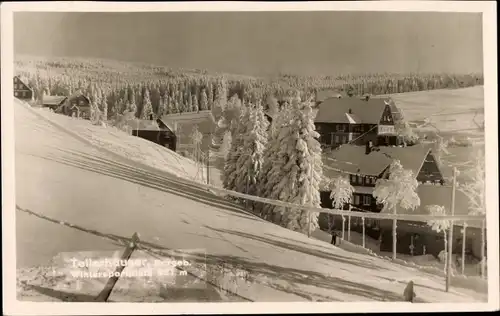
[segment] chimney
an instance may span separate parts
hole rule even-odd
[[[349,115],[350,114],[352,114],[352,109],[350,107],[348,110]]]
[[[370,97],[371,96],[367,95],[365,97],[365,101],[369,101]]]
[[[367,141],[369,142],[366,142],[365,150],[365,154],[367,155],[371,153],[370,152],[372,151],[373,144],[372,146],[372,141]]]

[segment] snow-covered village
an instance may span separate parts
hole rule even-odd
[[[393,12],[134,12],[125,16],[111,12],[14,12],[14,57],[12,86],[15,145],[15,226],[16,300],[26,302],[400,302],[412,305],[426,303],[488,303],[488,229],[486,201],[485,126],[485,82],[482,57],[482,17],[473,13]]]

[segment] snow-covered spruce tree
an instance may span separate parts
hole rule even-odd
[[[469,204],[469,213],[472,215],[486,215],[485,194],[485,162],[484,149],[476,148],[472,154],[471,152],[473,167],[468,171],[470,180],[457,186],[457,189],[462,192],[467,196]],[[485,258],[486,242],[485,232],[486,226],[486,220],[483,220],[482,224],[481,235],[481,276],[486,277],[486,256]]]
[[[107,121],[108,119],[108,99],[106,93],[103,93],[103,95],[101,99],[102,118],[103,121]]]
[[[207,106],[210,111],[213,107],[214,101],[214,95],[213,86],[211,82],[208,85],[208,91],[207,95],[208,99],[208,104]]]
[[[127,107],[130,112],[134,113],[135,118],[136,117],[139,117],[139,113],[136,101],[135,92],[132,88],[131,90],[130,88],[128,96],[129,98],[128,105]]]
[[[397,214],[397,208],[401,207],[404,209],[416,209],[420,204],[420,199],[416,191],[418,183],[412,171],[404,169],[399,160],[394,160],[389,167],[389,179],[378,179],[374,188],[373,195],[378,203],[385,205],[383,211],[387,212],[392,210],[393,214]],[[393,259],[396,259],[396,254],[397,236],[396,232],[397,226],[397,220],[393,219]]]
[[[222,116],[226,109],[227,103],[227,84],[226,80],[223,78],[217,82],[215,97],[214,105],[212,109],[212,113],[213,113],[215,119],[218,120],[220,119],[220,116]]]
[[[164,105],[164,101],[163,97],[159,97],[158,102],[158,106],[155,115],[155,117],[161,118],[164,114],[165,107]]]
[[[220,152],[223,156],[224,160],[228,159],[227,158],[231,147],[232,141],[231,131],[227,130],[224,134],[221,146],[220,147]]]
[[[320,184],[323,178],[321,154],[321,148],[317,139],[319,135],[315,130],[311,101],[301,102],[298,93],[292,100],[292,104],[290,110],[291,120],[290,124],[281,129],[279,138],[280,148],[276,158],[283,161],[274,164],[268,176],[275,179],[267,184],[277,181],[277,185],[272,186],[270,197],[287,202],[315,207],[320,207]],[[289,229],[305,233],[318,228],[318,213],[310,214],[310,212],[298,209],[285,209],[278,207],[273,210],[281,214],[279,224]]]
[[[339,175],[339,176],[331,180],[328,185],[328,189],[330,190],[330,199],[332,199],[332,204],[334,209],[342,209],[347,203],[349,206],[349,210],[351,210],[351,202],[354,190],[350,183],[348,176]],[[342,214],[342,239],[344,239],[345,233],[345,218]],[[348,240],[350,240],[351,216],[348,216]]]
[[[196,124],[193,128],[190,136],[192,145],[193,145],[193,157],[196,162],[199,163],[201,162],[201,158],[202,154],[201,146],[203,139],[203,135],[199,130],[197,125]]]
[[[444,272],[446,273],[447,264],[448,256],[448,244],[447,233],[451,228],[451,221],[447,220],[434,220],[436,219],[427,221],[427,225],[431,227],[431,229],[438,233],[442,232],[444,236],[444,261],[443,259],[444,265]],[[426,207],[430,214],[435,216],[446,215],[446,210],[443,206],[437,205],[430,205]]]
[[[185,94],[185,102],[187,109],[188,112],[193,112],[193,107],[196,106],[197,106],[193,101],[193,96],[190,88],[188,88],[186,93]]]
[[[198,99],[196,94],[195,94],[193,95],[192,96],[192,100],[191,107],[190,111],[193,112],[198,112],[199,109],[198,104]]]
[[[202,89],[201,93],[200,94],[200,110],[208,110],[208,97],[205,89]]]
[[[246,134],[242,135],[244,138],[240,154],[236,162],[237,168],[236,188],[238,192],[254,195],[258,195],[257,180],[262,169],[264,149],[267,143],[267,133],[268,123],[264,115],[263,108],[259,101],[255,105],[251,104],[246,105],[247,110],[244,119],[246,119],[239,124],[246,124]]]
[[[94,94],[94,102],[93,100],[90,104],[90,120],[93,125],[99,125],[101,121],[101,111],[100,111],[98,102],[99,98],[96,98]]]
[[[243,123],[248,120],[249,115],[248,110],[249,109],[243,108],[239,116],[239,120],[234,120],[231,127],[232,133],[232,141],[230,149],[225,161],[224,168],[222,173],[223,181],[223,187],[228,190],[238,191],[237,184],[237,178],[238,174],[237,163],[238,159],[242,154],[242,150],[246,132],[247,124]]]
[[[283,107],[283,109],[278,112],[272,122],[269,131],[267,146],[264,151],[264,160],[261,172],[258,179],[259,187],[259,196],[266,198],[272,198],[272,190],[274,186],[278,184],[280,180],[279,176],[274,177],[270,177],[270,172],[274,165],[279,163],[283,165],[286,157],[278,154],[285,155],[280,152],[281,140],[283,136],[288,132],[287,130],[291,121],[291,113],[288,102]],[[274,212],[274,206],[266,204],[258,204],[261,217],[274,222],[275,215]],[[276,169],[277,172],[280,169]]]
[[[149,89],[146,88],[144,92],[143,101],[143,105],[142,114],[141,118],[145,120],[151,120],[149,119],[153,116],[154,118],[154,113],[150,97]]]

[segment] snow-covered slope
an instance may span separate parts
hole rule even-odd
[[[209,270],[222,264],[246,271],[249,277],[246,281],[238,281],[240,286],[232,290],[241,297],[227,298],[217,290],[217,295],[186,293],[180,300],[202,300],[207,295],[213,300],[288,301],[401,301],[403,290],[409,280],[415,281],[418,300],[428,302],[485,302],[485,295],[455,287],[450,293],[443,292],[444,280],[413,268],[390,263],[379,258],[346,251],[328,244],[282,228],[251,215],[240,208],[202,189],[180,183],[174,174],[182,175],[184,169],[188,178],[194,171],[192,165],[175,154],[154,154],[147,142],[67,117],[38,112],[15,100],[16,180],[16,203],[22,210],[29,210],[39,215],[16,211],[18,280],[27,282],[19,284],[19,299],[45,301],[67,297],[68,293],[77,292],[87,299],[99,292],[104,284],[96,281],[77,290],[73,287],[74,280],[60,280],[50,276],[49,261],[63,252],[76,252],[123,251],[123,244],[119,243],[138,231],[142,242],[136,256],[147,256],[174,249],[197,249],[192,257],[198,272],[203,265]],[[109,299],[116,301],[155,301],[172,300],[172,296],[162,296],[158,287],[153,286],[141,292],[141,286],[136,285],[133,292],[129,285],[122,285]],[[145,165],[155,166],[161,169],[154,172]],[[133,160],[119,160],[119,154]],[[74,137],[75,131],[82,137]],[[49,122],[55,121],[59,127]]]

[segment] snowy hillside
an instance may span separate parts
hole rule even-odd
[[[105,281],[97,280],[78,285],[74,279],[51,277],[50,261],[66,252],[121,252],[125,241],[135,232],[140,233],[141,247],[133,256],[157,256],[175,249],[196,251],[190,257],[193,263],[192,278],[199,278],[205,264],[213,277],[212,284],[227,284],[223,275],[214,272],[220,265],[246,271],[248,279],[236,281],[239,287],[231,287],[232,294],[225,294],[212,285],[200,292],[186,290],[175,297],[178,301],[339,301],[400,301],[407,282],[413,279],[418,302],[486,302],[486,294],[453,286],[449,293],[444,292],[444,280],[436,275],[360,253],[353,253],[264,221],[194,185],[184,185],[176,176],[193,179],[199,171],[192,162],[153,144],[111,129],[93,126],[86,122],[30,108],[16,100],[14,104],[15,112],[16,180],[16,203],[20,209],[16,213],[17,243],[18,299],[35,301],[68,300],[77,293],[80,300],[89,300],[101,290]],[[161,285],[153,282],[146,290],[142,281],[128,280],[118,284],[109,300],[116,301],[173,301],[176,294],[170,293],[166,296],[161,293]]]

